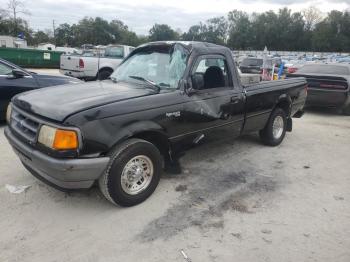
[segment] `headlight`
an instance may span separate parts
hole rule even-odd
[[[78,140],[78,136],[76,132],[72,130],[68,130],[60,129],[45,125],[43,125],[40,129],[38,140],[40,143],[50,148],[58,150],[70,150],[77,149],[79,144]]]
[[[12,106],[10,102],[7,108],[6,114],[6,118],[8,124],[9,124],[11,120]]]

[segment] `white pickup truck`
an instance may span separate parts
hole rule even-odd
[[[96,79],[103,80],[108,78],[114,70],[130,52],[135,49],[134,47],[122,45],[111,45],[106,48],[103,55],[96,54],[92,53],[88,53],[81,55],[68,55],[62,54],[60,60],[60,72],[65,75],[75,77],[80,79],[89,80],[94,80]]]

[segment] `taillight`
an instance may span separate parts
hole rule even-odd
[[[83,59],[80,58],[79,61],[79,68],[84,68],[84,63]]]
[[[340,89],[346,89],[346,86],[334,84],[320,83],[320,88],[325,88]]]
[[[289,74],[295,73],[297,70],[297,68],[291,67],[290,66],[287,70]]]

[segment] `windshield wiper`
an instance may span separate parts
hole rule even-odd
[[[142,81],[149,84],[149,85],[153,87],[152,89],[156,91],[158,92],[156,93],[159,93],[161,89],[161,87],[154,82],[150,80],[144,78],[140,76],[129,76],[127,77]]]

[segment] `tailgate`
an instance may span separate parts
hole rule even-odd
[[[80,63],[80,56],[70,55],[61,55],[60,60],[60,69],[64,70],[75,71],[82,71],[83,68],[81,68]]]

